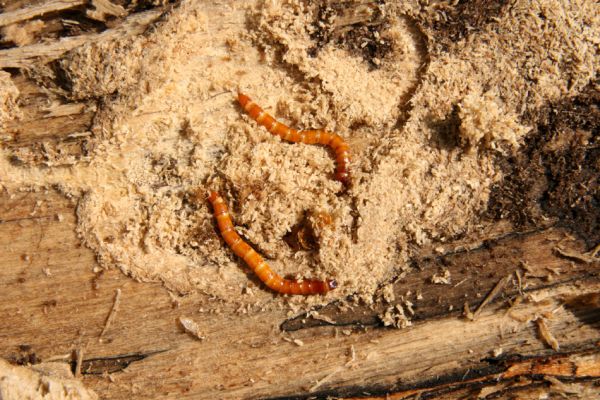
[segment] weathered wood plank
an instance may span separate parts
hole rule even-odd
[[[36,4],[3,13],[0,13],[0,27],[23,21],[53,12],[57,12],[83,5],[89,2],[86,0],[50,0],[39,4]]]
[[[142,33],[153,22],[162,14],[162,10],[151,10],[131,15],[124,20],[122,24],[117,27],[98,33],[84,34],[77,36],[62,38],[52,43],[41,43],[15,48],[0,50],[0,68],[26,68],[31,66],[35,62],[41,60],[45,62],[49,62],[57,59],[69,51],[88,42],[95,41],[110,40],[127,35],[134,35]]]
[[[71,352],[79,348],[84,350],[84,382],[103,396],[117,399],[130,397],[181,396],[197,398],[258,398],[303,394],[336,395],[404,391],[486,377],[485,385],[492,385],[491,374],[508,373],[521,357],[562,358],[585,352],[597,355],[600,318],[597,311],[587,311],[579,316],[560,306],[563,298],[600,291],[598,277],[587,277],[529,290],[530,300],[514,306],[508,315],[503,305],[491,304],[474,322],[456,317],[455,313],[424,317],[407,329],[371,328],[355,324],[344,328],[320,327],[282,334],[278,327],[286,318],[283,312],[264,313],[252,316],[238,315],[227,305],[220,305],[221,313],[200,313],[199,309],[220,308],[200,294],[178,299],[179,307],[160,285],[136,283],[114,271],[94,274],[94,256],[88,249],[80,247],[74,231],[75,219],[71,202],[52,192],[22,193],[13,199],[1,198],[3,206],[0,227],[0,250],[5,255],[0,262],[0,281],[6,289],[0,295],[0,314],[8,316],[0,321],[1,357],[16,360],[23,355],[20,346],[24,345],[40,360],[64,357],[65,362],[73,363]],[[547,325],[562,346],[556,353],[542,341],[533,319],[548,314]],[[122,290],[121,306],[115,320],[102,341],[98,338],[110,309],[117,288]],[[206,340],[200,342],[183,331],[176,320],[181,316],[190,317],[198,323]],[[533,263],[545,256],[529,259],[531,268],[546,268]],[[98,374],[104,367],[110,378]],[[445,286],[430,285],[444,292]]]
[[[562,246],[567,246],[577,253],[584,251],[584,243],[576,240],[564,230],[555,228],[523,233],[514,233],[495,239],[486,240],[480,247],[437,255],[431,255],[413,260],[414,269],[401,278],[397,279],[393,285],[394,300],[374,305],[358,305],[343,313],[335,303],[319,310],[318,316],[302,315],[283,324],[282,329],[292,331],[305,327],[329,325],[331,320],[338,326],[358,324],[369,326],[381,324],[379,316],[387,309],[402,306],[406,300],[412,302],[414,311],[413,320],[421,320],[450,315],[459,316],[463,314],[465,304],[473,311],[480,305],[484,298],[501,279],[509,276],[509,281],[504,290],[493,300],[503,302],[529,292],[597,276],[600,266],[600,260],[592,265],[567,259],[555,251]],[[437,276],[438,283],[433,283]]]

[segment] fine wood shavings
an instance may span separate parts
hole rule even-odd
[[[105,322],[105,324],[98,338],[102,338],[103,335],[107,332],[115,318],[119,308],[120,304],[121,293],[121,289],[116,289],[112,308]]]
[[[449,285],[451,282],[451,274],[449,270],[448,269],[444,269],[441,273],[441,274],[437,273],[433,275],[430,279],[431,283],[436,284],[445,284]]]

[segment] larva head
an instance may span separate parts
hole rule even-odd
[[[211,191],[209,195],[208,199],[210,203],[214,203],[219,197],[218,193],[215,191]]]
[[[343,184],[346,189],[350,186],[351,182],[350,173],[345,170],[340,170],[342,171],[337,171],[336,174],[335,178]]]
[[[328,290],[332,290],[336,288],[337,288],[338,285],[336,280],[334,280],[330,279],[326,281]]]
[[[242,108],[246,109],[246,105],[251,102],[251,99],[246,95],[240,92],[238,92],[238,101],[242,107]]]

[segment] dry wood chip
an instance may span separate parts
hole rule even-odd
[[[474,320],[474,315],[472,311],[471,311],[468,303],[466,302],[465,301],[463,308],[463,316],[468,319],[470,320]]]
[[[567,259],[582,263],[589,264],[598,260],[588,254],[581,253],[564,249],[559,246],[553,247],[553,252],[559,256]]]
[[[558,351],[559,349],[559,344],[556,338],[552,334],[548,328],[543,318],[538,318],[536,321],[539,331],[541,337],[547,345],[548,344],[553,350]]]
[[[499,385],[487,386],[482,388],[479,393],[477,397],[477,399],[485,399],[489,396],[493,394],[501,391],[505,389],[506,388],[506,384],[497,384]]]
[[[75,377],[80,377],[81,375],[81,369],[83,358],[84,351],[81,347],[76,350],[76,357],[75,373]]]
[[[596,398],[597,393],[593,390],[589,392],[580,384],[575,383],[567,384],[552,376],[545,376],[543,379],[550,383],[552,388],[555,393],[560,394],[564,398]]]
[[[586,254],[593,258],[598,259],[600,259],[600,243],[593,248],[593,249],[587,253]]]
[[[507,274],[504,278],[500,279],[494,287],[488,294],[484,299],[482,303],[481,303],[473,314],[473,319],[477,318],[485,306],[491,302],[504,288],[511,278],[511,274]]]
[[[324,377],[316,382],[313,386],[308,389],[309,392],[313,392],[317,389],[324,383],[331,379],[334,375],[343,370],[343,367],[339,367],[335,369],[335,370],[328,374]]]
[[[337,324],[336,323],[336,321],[326,315],[316,314],[317,315],[313,315],[313,319],[323,321],[333,325]]]
[[[187,333],[188,333],[194,337],[199,340],[204,340],[206,337],[201,334],[200,328],[198,324],[193,320],[191,318],[183,317],[179,317],[179,321],[181,325]]]
[[[114,298],[113,305],[109,314],[106,319],[105,324],[99,336],[100,339],[108,330],[115,318],[120,304],[121,293],[121,289],[116,289]]]
[[[355,349],[353,345],[351,345],[349,350],[350,360],[344,365],[347,367],[352,366],[355,364],[356,358],[356,354]]]
[[[93,19],[105,22],[107,20],[107,16],[122,17],[126,16],[127,14],[126,10],[121,6],[113,3],[108,0],[92,0],[92,4],[95,8],[95,10],[87,10],[87,16]]]
[[[37,5],[18,9],[10,12],[0,13],[0,26],[3,26],[12,24],[50,13],[72,8],[86,4],[88,0],[49,0]]]
[[[519,292],[522,296],[523,293],[522,291],[523,289],[521,272],[519,270],[515,270],[515,274],[518,284]]]
[[[449,270],[448,269],[444,269],[441,274],[435,273],[430,279],[431,283],[436,284],[450,284],[451,282],[451,274]]]
[[[388,307],[384,313],[379,315],[378,316],[385,326],[393,326],[397,328],[405,328],[412,325],[412,323],[405,313],[404,309],[401,304],[395,304],[397,305]]]

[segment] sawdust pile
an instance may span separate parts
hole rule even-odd
[[[7,122],[19,116],[19,110],[17,104],[17,100],[19,96],[19,91],[12,82],[10,78],[10,74],[0,70],[0,130],[3,130],[6,126]]]
[[[13,166],[1,160],[0,171],[11,179],[1,183],[6,186],[58,184],[67,194],[82,196],[77,212],[81,237],[107,267],[117,266],[137,280],[160,280],[170,289],[182,292],[198,290],[223,299],[259,307],[280,306],[284,301],[309,304],[323,301],[321,297],[282,299],[263,289],[250,291],[243,289],[259,284],[217,235],[205,191],[217,188],[228,201],[240,232],[281,275],[336,279],[340,287],[327,295],[328,300],[357,293],[367,300],[379,285],[406,268],[406,262],[415,249],[474,233],[486,224],[479,217],[486,207],[492,184],[503,178],[494,160],[514,153],[530,128],[521,123],[522,113],[557,98],[576,94],[597,75],[600,23],[596,6],[590,1],[514,1],[482,29],[448,46],[424,23],[436,16],[443,19],[444,8],[438,3],[421,8],[418,1],[394,6],[383,5],[373,12],[384,21],[375,36],[339,36],[341,39],[316,41],[314,37],[336,37],[336,16],[319,22],[324,9],[308,1],[262,1],[247,6],[197,5],[185,1],[158,24],[155,29],[131,39],[93,43],[74,50],[60,62],[73,86],[72,97],[107,96],[96,118],[90,162],[71,169],[38,170]],[[236,104],[234,95],[239,87],[277,118],[299,129],[325,128],[343,135],[353,148],[353,187],[346,194],[334,179],[332,155],[323,147],[287,144],[257,126]],[[373,37],[386,47],[373,58],[353,50],[373,45]],[[298,248],[289,245],[290,233],[305,232],[311,242]],[[349,37],[360,42],[345,47],[342,39]]]

